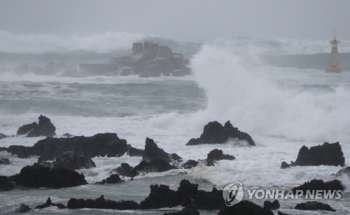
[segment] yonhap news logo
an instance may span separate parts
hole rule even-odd
[[[248,199],[260,199],[273,200],[278,199],[282,200],[291,199],[296,199],[301,198],[309,200],[334,199],[340,199],[342,190],[289,190],[267,189],[266,190],[260,189],[243,189],[242,183],[238,182],[235,183],[231,183],[225,186],[222,193],[226,206],[230,207],[242,201],[245,196],[247,200]]]
[[[227,185],[223,190],[223,198],[225,202],[226,206],[232,206],[242,201],[244,194],[244,192],[242,184],[239,182],[235,183],[232,183]]]

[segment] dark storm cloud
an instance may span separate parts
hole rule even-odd
[[[327,0],[295,0],[291,1],[273,0],[242,0],[238,1],[232,0],[178,0],[174,1],[160,0],[141,0],[137,1],[127,0],[11,0],[0,0],[0,30],[25,34],[57,34],[61,35],[82,34],[103,33],[109,31],[149,34],[183,40],[196,41],[210,40],[219,37],[231,36],[236,37],[242,36],[255,37],[281,37],[315,39],[320,38],[328,38],[332,36],[333,29],[337,30],[339,37],[350,39],[349,19],[350,1],[346,0],[331,1]]]

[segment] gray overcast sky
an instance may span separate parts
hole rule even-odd
[[[220,37],[254,37],[259,38],[282,37],[301,39],[322,39],[331,37],[335,28],[340,39],[350,39],[350,0],[215,0],[134,0],[0,0],[0,30],[23,34],[29,34],[73,35],[71,34],[86,35],[110,31],[115,32],[124,32],[154,35],[186,41],[201,41],[210,40]]]

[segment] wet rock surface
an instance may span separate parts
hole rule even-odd
[[[322,145],[314,146],[309,148],[305,146],[302,147],[299,151],[298,156],[295,162],[291,162],[293,163],[289,165],[291,166],[317,166],[321,165],[338,166],[344,166],[345,164],[345,158],[341,147],[339,143],[340,142],[332,143],[328,143],[326,142]],[[287,167],[286,162],[282,162],[281,168],[283,167]]]
[[[34,165],[22,168],[19,174],[9,177],[8,178],[10,182],[14,182],[18,185],[31,188],[41,188],[39,187],[56,188],[70,187],[77,186],[87,184],[85,180],[84,175],[78,173],[72,170],[64,169],[54,169],[47,167],[45,167],[39,164],[35,163]]]
[[[8,191],[13,189],[14,188],[14,184],[9,181],[8,178],[9,177],[4,176],[0,176],[0,191]]]
[[[100,182],[95,183],[98,184],[113,184],[125,182],[121,179],[120,178],[118,174],[112,174],[112,175],[105,179]]]
[[[139,204],[133,201],[118,201],[118,202],[111,200],[105,199],[103,195],[102,196],[94,200],[90,199],[85,200],[83,199],[79,199],[71,198],[68,202],[67,207],[70,209],[90,208],[107,209],[129,210],[141,209],[140,208]]]
[[[34,208],[37,209],[43,209],[49,207],[56,207],[60,209],[62,209],[66,208],[66,206],[62,204],[57,203],[59,204],[52,203],[51,199],[49,196],[45,204],[39,205]]]
[[[70,138],[48,138],[39,141],[32,147],[19,146],[13,145],[7,148],[6,151],[7,151],[18,156],[18,157],[25,158],[29,156],[40,156],[42,161],[53,160],[63,155],[67,152],[73,153],[73,154],[87,158],[92,158],[97,156],[118,157],[123,155],[127,150],[127,145],[126,140],[120,138],[114,133],[106,133],[102,134],[97,134],[91,137],[78,136]]]
[[[234,160],[235,158],[234,156],[226,154],[225,153],[224,155],[222,150],[215,149],[211,151],[210,151],[207,156],[207,161],[210,162],[218,161],[223,160]]]
[[[335,180],[327,182],[322,181],[324,180],[319,180],[315,179],[293,188],[292,187],[292,191],[295,193],[297,190],[302,191],[304,192],[304,196],[306,191],[327,190],[325,191],[342,191],[345,189],[344,187],[339,180]]]
[[[24,125],[20,127],[17,131],[17,135],[23,135],[27,134],[31,131],[36,127],[39,125],[35,122],[32,122],[34,123]]]
[[[58,158],[52,163],[52,167],[57,169],[59,168],[63,168],[73,170],[83,169],[87,169],[91,168],[96,167],[96,164],[89,158],[84,157],[82,156],[78,156],[71,153],[64,153],[63,155]]]
[[[226,143],[229,139],[234,138],[232,139],[236,138],[243,141],[247,141],[250,145],[255,145],[254,141],[253,140],[250,135],[244,132],[239,131],[238,128],[233,127],[229,120],[227,121],[223,127],[220,123],[216,122],[218,121],[212,121],[214,122],[210,122],[204,127],[203,132],[199,138],[194,138],[190,139],[188,143],[186,145],[210,144],[213,144]]]
[[[271,202],[271,201],[266,200],[265,202],[264,200],[264,208],[267,209],[271,210],[275,210],[280,208],[280,205],[278,200],[275,200]]]
[[[42,115],[39,116],[39,121],[38,125],[33,127],[31,131],[27,134],[27,137],[37,137],[41,136],[52,137],[56,135],[55,130],[56,132],[56,127],[52,124],[50,119]]]
[[[162,149],[158,147],[156,143],[152,139],[148,138],[146,138],[145,147],[145,149],[142,157],[144,161],[149,162],[156,159],[160,159],[170,162],[169,154],[167,153]]]
[[[295,209],[302,210],[311,210],[313,211],[318,210],[322,210],[335,212],[336,210],[331,207],[330,205],[324,203],[316,202],[318,201],[314,201],[310,202],[302,203],[296,205]]]
[[[31,210],[31,209],[28,205],[22,204],[14,211],[17,213],[25,213]]]
[[[273,213],[271,210],[265,209],[254,203],[246,200],[244,200],[230,207],[225,207],[219,211],[218,215],[231,215],[235,214],[244,215],[273,215]]]

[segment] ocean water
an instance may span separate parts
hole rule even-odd
[[[112,185],[93,185],[110,175],[123,161],[135,166],[142,158],[124,156],[117,158],[95,157],[96,168],[78,171],[84,174],[89,185],[62,189],[16,190],[0,193],[0,214],[11,214],[22,202],[32,207],[44,203],[49,195],[54,202],[66,204],[70,198],[96,198],[104,194],[106,199],[142,201],[149,193],[149,185],[159,183],[166,184],[175,190],[183,178],[199,184],[199,189],[210,190],[214,187],[222,189],[227,183],[240,182],[247,188],[278,189],[289,189],[312,179],[333,180],[332,175],[342,168],[331,166],[280,168],[281,161],[295,161],[300,147],[318,145],[324,142],[340,142],[348,166],[350,153],[350,41],[341,41],[339,49],[343,72],[339,74],[326,74],[324,69],[328,62],[329,44],[327,40],[308,41],[276,38],[268,39],[240,38],[223,38],[203,44],[192,44],[164,39],[152,36],[111,33],[82,37],[61,38],[42,35],[16,35],[0,32],[0,133],[14,135],[21,125],[36,121],[40,113],[48,116],[56,127],[57,137],[66,133],[89,136],[104,132],[114,132],[136,148],[144,148],[146,136],[153,139],[167,152],[179,154],[185,161],[189,159],[204,159],[209,151],[215,148],[222,149],[224,153],[234,155],[236,160],[219,162],[213,167],[198,166],[191,170],[174,170],[144,175],[122,184]],[[149,78],[88,75],[74,75],[79,72],[77,64],[81,62],[107,62],[109,57],[129,52],[132,41],[152,40],[166,45],[190,58],[190,65],[193,75],[179,78],[171,77]],[[251,135],[256,143],[257,147],[249,147],[246,143],[233,140],[221,145],[184,146],[189,139],[200,135],[204,125],[214,120],[224,123],[228,120],[235,126]],[[29,214],[60,214],[64,213],[87,214],[162,214],[170,209],[143,211],[79,210],[60,210],[51,208],[43,211],[34,210]],[[0,156],[10,158],[11,165],[0,165],[0,175],[9,176],[18,173],[24,166],[36,163],[37,157],[21,159],[1,151]],[[336,214],[350,214],[350,179],[344,176],[341,180],[346,189],[341,200],[322,200],[337,210]],[[33,146],[40,138],[28,138],[17,136],[0,140],[0,146],[20,145]],[[71,70],[63,75],[61,71],[35,72],[37,68],[44,67],[48,62],[63,63]],[[300,214],[299,210],[290,209],[303,200],[280,200],[281,211],[291,214]],[[217,211],[201,211],[201,214],[217,214]],[[324,214],[324,212],[303,212],[303,214]],[[22,70],[26,64],[31,70]],[[253,200],[261,205],[263,200]]]

